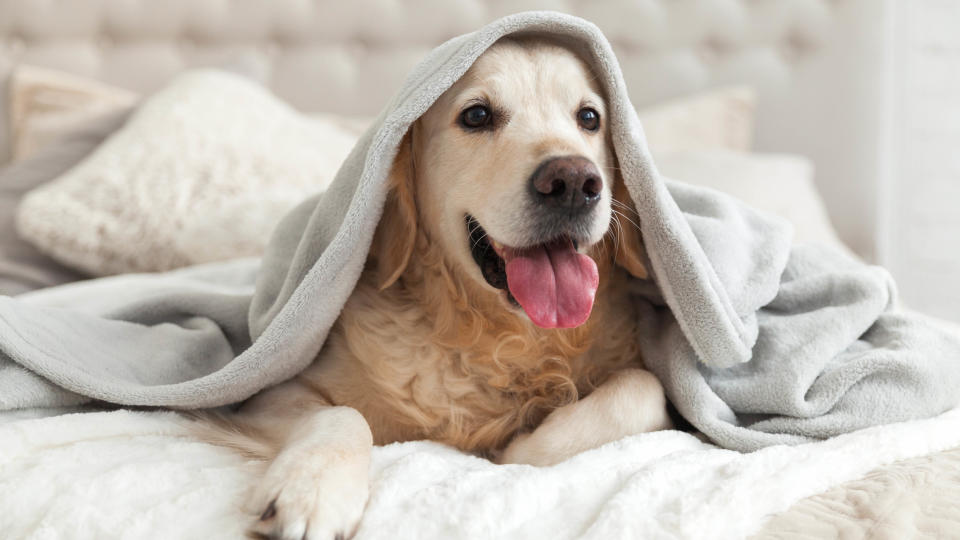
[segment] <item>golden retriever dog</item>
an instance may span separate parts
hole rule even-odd
[[[510,38],[495,43],[409,130],[395,159],[389,181],[389,197],[363,273],[317,359],[297,377],[254,396],[210,438],[271,461],[252,503],[260,513],[251,530],[262,537],[322,540],[349,537],[355,531],[368,497],[368,472],[372,445],[429,438],[503,463],[554,464],[577,453],[629,435],[670,427],[663,390],[654,376],[643,369],[637,346],[636,314],[624,289],[629,276],[647,278],[638,224],[612,152],[604,95],[585,63],[565,47],[540,40]]]

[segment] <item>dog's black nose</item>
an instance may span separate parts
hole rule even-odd
[[[596,165],[589,159],[579,156],[549,157],[532,174],[530,182],[534,200],[547,207],[576,211],[588,209],[600,199],[603,183]]]

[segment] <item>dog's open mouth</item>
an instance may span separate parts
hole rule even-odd
[[[521,248],[506,246],[489,237],[476,219],[467,215],[466,223],[472,255],[486,281],[495,288],[505,290],[510,301],[520,305],[533,323],[544,328],[571,328],[583,324],[590,315],[599,281],[596,263],[588,256],[577,251],[574,241],[567,237],[561,237],[542,244]]]

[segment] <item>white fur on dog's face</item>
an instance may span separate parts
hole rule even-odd
[[[529,187],[531,175],[548,157],[581,156],[593,161],[600,173],[603,185],[600,197],[589,214],[581,217],[568,233],[582,251],[600,241],[608,229],[611,217],[612,152],[609,145],[607,110],[597,82],[582,61],[566,48],[542,42],[503,40],[490,47],[455,85],[445,92],[416,125],[414,135],[417,202],[422,224],[460,267],[480,283],[485,281],[472,259],[464,216],[473,216],[494,242],[519,249],[548,241],[532,213],[534,203]],[[487,105],[494,115],[490,127],[477,130],[466,129],[461,121],[462,112],[477,104]],[[600,115],[600,127],[594,131],[582,128],[577,113],[585,108],[592,108]]]

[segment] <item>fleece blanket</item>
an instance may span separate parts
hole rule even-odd
[[[741,539],[767,528],[766,519],[792,509],[796,502],[890,462],[941,451],[960,444],[960,409],[935,418],[870,428],[822,442],[790,446],[782,445],[747,454],[717,448],[683,432],[669,431],[641,434],[591,450],[553,467],[501,466],[432,442],[399,443],[373,449],[370,499],[355,540],[481,538],[519,539]],[[4,413],[0,418],[0,492],[14,496],[0,496],[0,530],[5,538],[91,540],[108,538],[220,540],[242,538],[256,511],[245,508],[246,494],[262,475],[262,464],[247,460],[232,451],[192,440],[175,414],[113,411],[24,420],[3,424]],[[916,537],[909,520],[887,526],[888,507],[871,505],[863,511],[879,516],[869,532],[887,538]],[[941,516],[952,501],[940,499],[929,512]],[[907,509],[897,513],[908,518],[916,515]],[[869,504],[859,492],[859,506]]]
[[[303,202],[280,223],[261,262],[240,261],[160,275],[128,276],[53,290],[23,298],[0,298],[0,407],[50,406],[94,399],[120,404],[197,408],[234,403],[299,372],[314,358],[360,275],[386,196],[386,176],[407,128],[498,38],[516,34],[540,34],[563,42],[585,58],[607,94],[611,135],[622,176],[636,205],[653,280],[637,282],[631,291],[641,309],[644,333],[640,346],[647,366],[660,377],[673,404],[694,425],[719,445],[739,451],[818,440],[873,425],[931,416],[952,407],[960,394],[960,338],[923,318],[894,311],[894,285],[886,272],[812,245],[793,249],[789,227],[780,220],[760,214],[715,191],[665,182],[657,172],[610,44],[593,24],[574,17],[545,11],[512,15],[437,47],[418,66],[350,154],[326,191]]]

